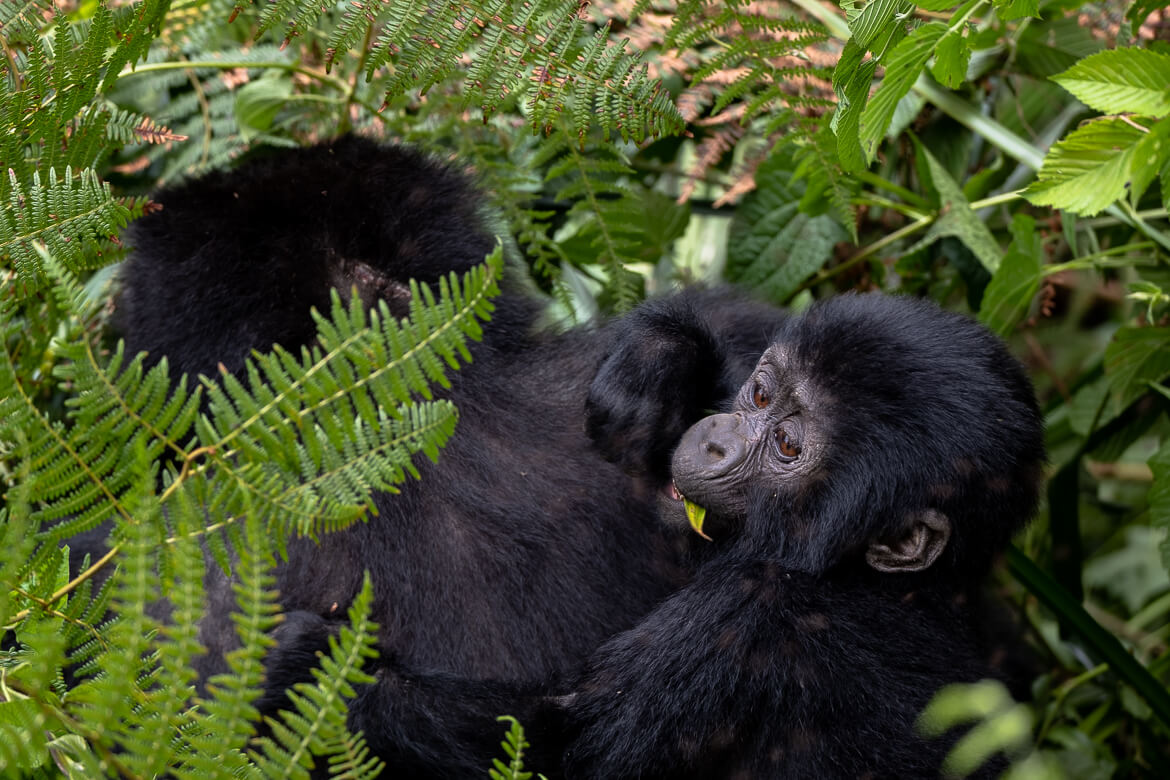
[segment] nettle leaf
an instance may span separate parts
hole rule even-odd
[[[1103,51],[1081,60],[1064,72],[1051,78],[1084,103],[1097,110],[1109,114],[1131,113],[1164,116],[1170,112],[1170,56],[1146,49],[1134,48],[1123,48]]]
[[[916,140],[919,175],[936,199],[939,210],[939,216],[925,236],[918,242],[907,250],[907,254],[921,250],[943,237],[949,236],[958,239],[976,256],[984,267],[994,275],[1001,262],[1001,251],[991,232],[970,206],[961,189],[947,171],[929,151]]]
[[[1114,402],[1118,410],[1126,408],[1135,400],[1147,392],[1151,383],[1160,382],[1170,375],[1170,327],[1150,327],[1140,328],[1130,327],[1118,330],[1105,352],[1105,372],[1110,378]]]
[[[971,56],[971,46],[961,30],[951,30],[939,41],[935,54],[935,62],[930,71],[942,85],[950,89],[957,89],[965,80],[968,66]]]
[[[913,11],[914,5],[904,0],[873,0],[864,7],[856,18],[849,21],[849,26],[852,33],[852,39],[864,49],[874,42],[894,19],[896,15],[903,17]]]
[[[1026,17],[1034,17],[1039,18],[1039,0],[993,0],[997,15],[1002,21],[1009,21]]]
[[[866,106],[861,116],[859,130],[860,141],[868,161],[875,159],[877,147],[893,117],[899,101],[912,87],[939,41],[949,28],[940,22],[932,22],[916,29],[896,46],[882,64],[885,68],[885,78]]]
[[[1016,214],[1011,225],[1012,242],[986,289],[979,315],[980,321],[997,334],[1006,337],[1026,314],[1039,287],[1042,276],[1041,269],[1044,257],[1042,242],[1033,219],[1025,214]]]
[[[1117,117],[1091,122],[1074,130],[1050,149],[1044,160],[1036,181],[1023,192],[1024,197],[1034,204],[1069,210],[1087,217],[1096,214],[1122,197],[1131,178],[1135,159],[1148,160],[1148,154],[1138,155],[1138,147],[1144,140],[1143,151],[1151,144],[1159,143],[1157,139],[1148,140],[1152,134],[1131,122]]]
[[[848,238],[846,231],[828,215],[811,217],[798,211],[805,187],[794,175],[793,149],[782,146],[762,164],[756,174],[757,188],[738,209],[729,236],[726,276],[728,280],[758,290],[765,299],[781,302],[790,297],[805,279],[820,269],[831,256],[835,244]]]
[[[859,139],[859,125],[876,69],[877,63],[873,60],[861,62],[865,52],[851,40],[846,44],[833,78],[834,86],[838,100],[837,107],[829,126],[837,136],[839,160],[844,170],[855,173],[866,169],[868,165]]]

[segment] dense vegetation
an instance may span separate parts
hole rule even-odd
[[[358,600],[322,676],[263,741],[251,741],[265,632],[276,619],[268,569],[289,533],[325,533],[364,517],[369,493],[405,478],[415,452],[435,457],[456,423],[450,405],[409,401],[428,382],[439,382],[485,314],[499,262],[444,287],[405,325],[339,305],[320,319],[321,345],[309,355],[260,358],[251,384],[191,378],[171,390],[165,364],[147,373],[104,334],[110,280],[124,249],[118,233],[151,206],[147,194],[155,185],[223,166],[257,147],[301,144],[351,131],[407,141],[462,161],[480,178],[557,316],[571,322],[625,309],[642,297],[693,280],[732,280],[794,309],[845,290],[883,289],[928,297],[973,314],[1007,339],[1031,368],[1047,415],[1051,476],[1043,513],[1010,553],[1000,589],[1036,635],[1033,701],[1017,704],[996,684],[946,691],[923,725],[983,720],[952,756],[957,775],[1005,748],[1026,776],[1170,776],[1170,228],[1170,13],[1152,1],[1087,3],[1071,0],[843,0],[840,9],[812,0],[742,2],[578,0],[271,0],[7,0],[0,4],[0,255],[0,488],[0,624],[9,633],[0,658],[0,768],[6,776],[303,776],[314,755],[346,778],[377,772],[360,739],[344,730],[344,700],[371,650],[366,598]],[[189,657],[199,650],[192,624],[203,608],[201,539],[226,566],[226,544],[238,550],[241,649],[204,698],[193,698]],[[112,518],[117,545],[72,580],[59,544]],[[523,776],[515,754],[524,738],[514,723],[500,777]],[[144,609],[162,589],[174,620],[161,626]],[[274,436],[294,418],[302,438]],[[377,370],[388,382],[355,382]],[[100,588],[95,573],[118,572]]]

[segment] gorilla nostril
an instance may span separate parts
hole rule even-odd
[[[712,441],[708,441],[704,443],[704,449],[707,454],[721,459],[726,456],[726,450],[719,444]]]

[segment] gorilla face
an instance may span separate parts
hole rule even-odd
[[[763,484],[778,492],[791,493],[806,483],[819,466],[824,429],[819,414],[813,386],[790,366],[786,351],[779,345],[773,345],[762,356],[751,378],[745,383],[736,397],[733,412],[705,417],[684,435],[673,457],[672,466],[675,487],[681,496],[705,508],[713,520],[731,526],[748,513],[750,490]]]

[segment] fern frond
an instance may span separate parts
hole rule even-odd
[[[12,0],[0,5],[0,30],[10,43],[14,43],[36,35],[44,23],[44,19],[48,17],[53,10],[53,0]]]
[[[241,646],[226,655],[229,673],[212,677],[207,683],[207,696],[200,700],[203,727],[184,734],[192,748],[183,763],[173,771],[176,777],[191,778],[245,773],[249,767],[246,757],[238,748],[254,733],[258,714],[253,702],[258,698],[263,677],[263,656],[273,642],[269,634],[277,623],[279,610],[272,567],[275,563],[273,543],[267,529],[257,515],[246,513],[244,532],[237,547],[238,562],[235,568],[237,579],[233,584],[238,610],[232,614]]]
[[[210,416],[197,423],[198,439],[212,469],[215,510],[236,515],[242,506],[305,535],[336,529],[362,518],[370,506],[369,489],[388,490],[414,470],[409,458],[420,450],[433,460],[454,430],[455,410],[448,402],[414,403],[414,395],[431,398],[430,384],[450,385],[445,371],[471,359],[465,341],[481,337],[480,320],[489,318],[502,264],[502,250],[497,247],[485,265],[441,281],[438,300],[429,288],[413,283],[409,320],[399,322],[382,302],[377,313],[367,314],[356,295],[347,311],[335,293],[331,320],[314,313],[319,329],[318,345],[295,356],[280,347],[247,363],[248,386],[228,374],[218,383],[207,381]]]
[[[257,741],[258,750],[250,750],[249,755],[266,777],[309,778],[308,770],[315,766],[311,756],[330,757],[330,774],[334,777],[357,778],[375,777],[384,765],[378,758],[370,758],[362,736],[349,734],[346,724],[347,711],[345,700],[355,695],[354,685],[374,682],[374,678],[362,671],[363,662],[378,655],[374,647],[377,625],[368,618],[373,596],[372,584],[367,571],[361,590],[348,610],[349,625],[341,627],[340,637],[329,637],[330,652],[321,658],[321,667],[313,669],[315,684],[299,683],[288,695],[294,710],[281,711],[278,719],[266,719],[273,735]]]
[[[501,743],[502,748],[510,760],[506,763],[499,759],[493,759],[493,768],[489,769],[489,777],[493,780],[530,780],[534,774],[524,769],[524,752],[530,745],[526,738],[523,727],[515,717],[509,716],[501,716],[496,720],[510,724],[504,739]]]
[[[614,308],[620,311],[632,307],[640,297],[640,277],[627,269],[627,264],[637,261],[644,237],[639,217],[643,209],[642,200],[633,194],[632,171],[619,151],[606,144],[591,144],[584,150],[570,137],[568,128],[564,127],[543,144],[532,164],[542,167],[547,166],[546,181],[557,183],[556,199],[571,203],[567,216],[577,229],[579,255],[569,257],[578,265],[601,264],[607,273],[606,290],[614,298]]]
[[[0,255],[11,256],[19,283],[29,292],[43,285],[44,273],[34,248],[35,242],[43,243],[74,272],[100,264],[92,261],[86,251],[87,247],[109,243],[144,205],[145,199],[117,199],[112,195],[109,185],[101,181],[92,169],[83,169],[76,176],[68,167],[60,179],[54,169],[49,168],[47,183],[43,183],[38,172],[34,172],[29,188],[23,187],[13,172],[9,171],[8,201],[0,205]]]
[[[423,93],[463,71],[465,57],[472,63],[463,81],[464,106],[477,107],[488,117],[513,96],[524,97],[533,129],[547,131],[569,115],[573,132],[582,138],[596,123],[607,137],[614,132],[634,141],[680,131],[684,124],[668,93],[647,72],[639,53],[626,51],[627,41],[611,42],[608,23],[591,32],[581,14],[579,0],[481,0],[475,3],[420,0],[391,3],[385,0],[350,3],[328,37],[327,65],[373,30],[378,30],[366,56],[366,78],[371,81],[381,69],[391,68],[386,81],[386,102],[414,88]],[[267,6],[261,15],[261,29],[268,29],[285,20],[289,24],[285,42],[318,22],[326,7],[316,0],[279,0]]]
[[[18,358],[20,323],[12,319],[10,306],[3,320],[3,342],[0,346],[0,441],[27,441],[28,487],[37,500],[31,514],[35,526],[47,528],[45,539],[53,541],[93,527],[117,514],[128,520],[132,511],[124,503],[123,494],[140,479],[140,464],[134,453],[140,446],[154,460],[166,449],[182,453],[179,442],[188,434],[198,409],[199,394],[188,395],[182,382],[172,395],[164,364],[144,374],[140,357],[123,368],[124,356],[120,347],[108,363],[97,354],[94,344],[84,339],[57,345],[63,362],[53,370],[57,381],[70,384],[77,394],[68,402],[74,424],[68,427],[44,413],[24,386]],[[85,312],[82,291],[53,257],[44,254],[41,264],[58,282],[56,289],[69,309]]]

